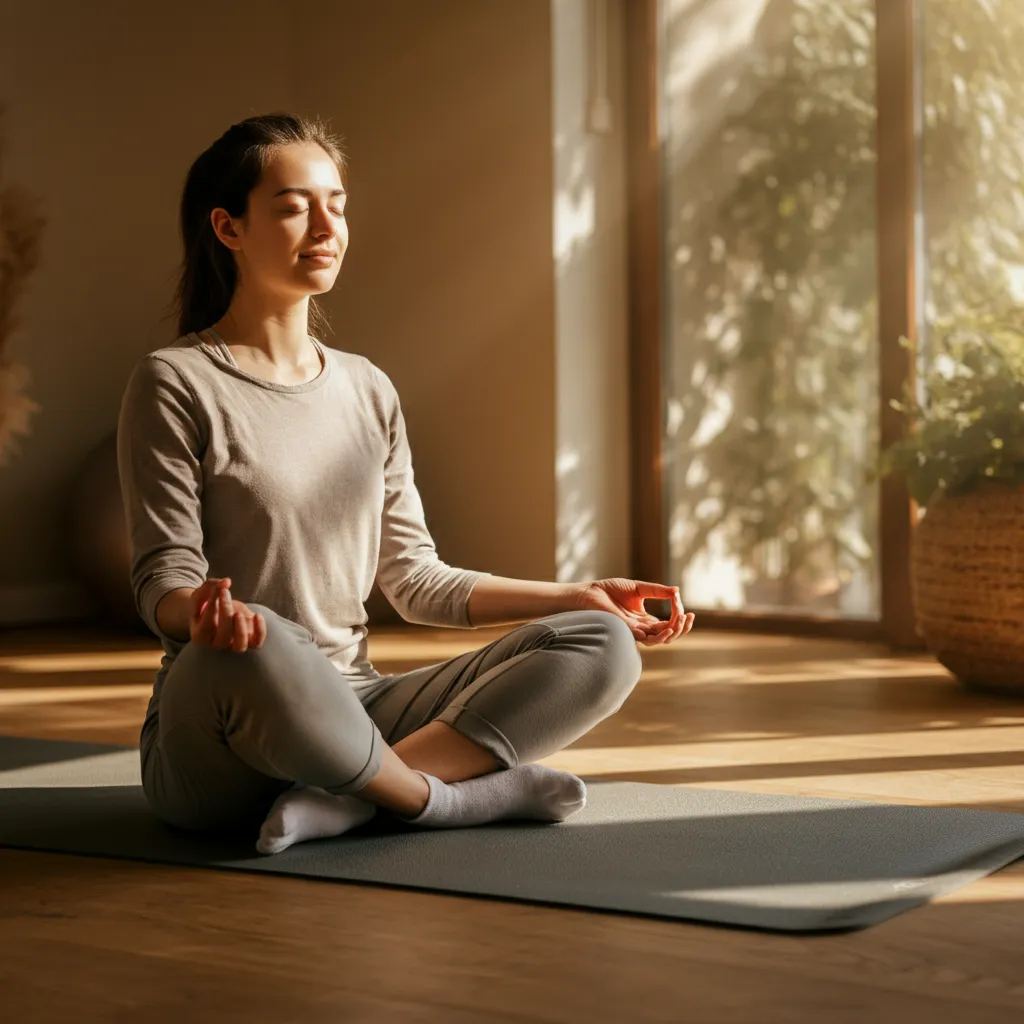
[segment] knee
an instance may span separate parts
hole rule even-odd
[[[265,628],[265,636],[262,644],[258,647],[249,646],[244,653],[257,656],[262,652],[278,647],[294,639],[311,640],[312,636],[308,629],[279,614],[269,607],[258,603],[246,602],[246,606],[251,612],[259,614],[263,620]],[[219,648],[191,643],[187,645],[198,651],[216,655],[228,653],[239,654],[229,647]]]
[[[251,686],[253,680],[275,682],[282,677],[281,669],[287,665],[292,656],[295,638],[306,639],[309,635],[306,629],[280,616],[268,607],[253,603],[246,603],[249,609],[262,615],[267,633],[258,647],[249,646],[245,651],[237,651],[230,647],[216,648],[206,644],[188,643],[177,657],[183,666],[210,679],[225,680],[245,677],[247,687]]]
[[[605,717],[618,711],[639,680],[642,670],[642,662],[633,633],[625,621],[612,612],[594,611],[593,616],[599,638],[597,664],[593,678],[596,691],[596,702]]]

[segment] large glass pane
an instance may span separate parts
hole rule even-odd
[[[1024,2],[1020,0],[918,0],[921,71],[921,144],[924,290],[922,364],[943,360],[943,352],[951,338],[977,344],[993,325],[1021,329],[1019,306],[1024,300]]]
[[[865,469],[876,458],[878,414],[875,193],[875,0],[662,0],[660,55],[664,150],[664,464],[670,571],[688,606],[874,619],[879,617],[877,487],[864,484]]]

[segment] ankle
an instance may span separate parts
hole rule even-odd
[[[394,750],[407,766],[425,772],[446,783],[465,781],[491,773],[504,767],[494,754],[446,723],[433,721],[395,744]]]
[[[403,802],[400,806],[394,804],[391,808],[404,817],[416,817],[423,811],[429,801],[430,793],[430,786],[426,778],[416,770],[410,769],[412,788],[411,792],[407,793],[403,792],[402,797]]]
[[[417,771],[403,766],[399,769],[389,765],[387,769],[379,773],[364,787],[352,795],[385,808],[402,816],[410,817],[418,815],[426,806],[430,795],[430,787],[425,777]]]

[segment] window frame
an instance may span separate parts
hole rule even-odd
[[[668,521],[664,495],[664,443],[662,359],[664,341],[663,204],[661,173],[662,118],[659,103],[661,77],[659,63],[661,0],[629,0],[624,4],[625,32],[630,382],[633,529],[630,549],[635,577],[668,582]],[[916,0],[876,0],[876,178],[880,444],[883,449],[905,433],[905,419],[890,405],[914,379],[917,344],[916,217],[919,193],[919,144],[915,137],[916,75]],[[877,620],[857,620],[798,613],[766,613],[693,608],[704,627],[773,632],[887,642],[894,649],[923,650],[915,623],[910,570],[912,537],[919,513],[902,479],[892,475],[879,483],[881,610]],[[900,345],[901,336],[910,340],[910,347]]]

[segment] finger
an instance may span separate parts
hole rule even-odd
[[[665,620],[660,619],[653,615],[646,615],[643,620],[639,623],[639,628],[642,630],[644,638],[656,642],[659,636],[669,627],[670,623]]]
[[[687,627],[688,615],[682,611],[680,604],[680,611],[676,618],[671,634],[667,642],[673,642],[686,632]]]
[[[651,647],[657,645],[659,633],[656,631],[649,631],[645,636],[643,642],[644,646]]]
[[[265,620],[261,613],[255,613],[253,621],[253,639],[249,646],[254,647],[261,647],[266,637],[266,625]]]
[[[692,625],[693,617],[693,613],[687,613],[675,629],[669,642],[673,642],[680,637],[688,633]]]
[[[242,608],[238,614],[242,615],[243,633],[245,640],[245,650],[254,646],[255,622],[255,614],[246,608]]]
[[[623,619],[629,627],[632,634],[637,640],[641,640],[645,635],[642,624],[635,616],[630,614]]]
[[[190,612],[193,619],[197,620],[201,617],[210,589],[210,581],[206,580],[197,588],[195,588],[190,596]]]
[[[674,630],[680,620],[682,611],[678,587],[672,587],[672,595],[670,599],[670,622]]]
[[[672,599],[674,588],[668,585],[643,581],[634,581],[636,589],[636,594],[643,599]]]
[[[674,605],[677,609],[679,619],[682,620],[686,614],[682,601],[679,587],[675,587]]]
[[[245,619],[247,646],[249,648],[255,647],[256,614],[246,608],[243,612]]]
[[[231,648],[234,642],[236,627],[234,606],[229,587],[224,586],[221,591],[221,606],[219,610],[220,624],[217,637],[221,638],[223,647],[227,649]]]
[[[630,623],[630,627],[634,635],[638,641],[643,642],[647,640],[650,634],[650,626],[646,621],[634,622]]]
[[[213,584],[212,580],[206,580],[199,587],[195,589],[190,597],[190,610],[192,617],[196,622],[200,621],[205,610],[208,604]]]
[[[218,603],[216,599],[216,592],[207,601],[198,622],[195,638],[200,644],[207,644],[211,643],[215,635],[218,622]]]
[[[678,595],[678,587],[677,589],[676,603],[678,604],[678,615],[672,638],[670,642],[675,640],[686,633],[688,629],[688,624],[691,620],[689,613],[685,613],[680,599]]]
[[[238,610],[233,616],[234,622],[234,634],[232,644],[232,650],[238,653],[244,653],[248,647],[249,633],[249,627],[248,618],[242,610]]]
[[[669,643],[678,636],[678,630],[682,627],[683,617],[683,611],[678,587],[674,586],[665,588],[668,592],[668,596],[670,603],[670,618],[666,620],[655,620],[655,629],[658,643]]]
[[[232,614],[230,649],[234,652],[241,653],[248,648],[249,628],[245,610],[241,607],[235,605]]]
[[[695,617],[693,613],[685,613],[680,619],[673,632],[673,634],[668,642],[673,642],[680,637],[688,633],[692,627],[693,622]]]
[[[227,587],[223,585],[217,596],[219,624],[216,633],[214,646],[220,649],[225,649],[231,646],[234,629],[234,618],[230,592]]]

